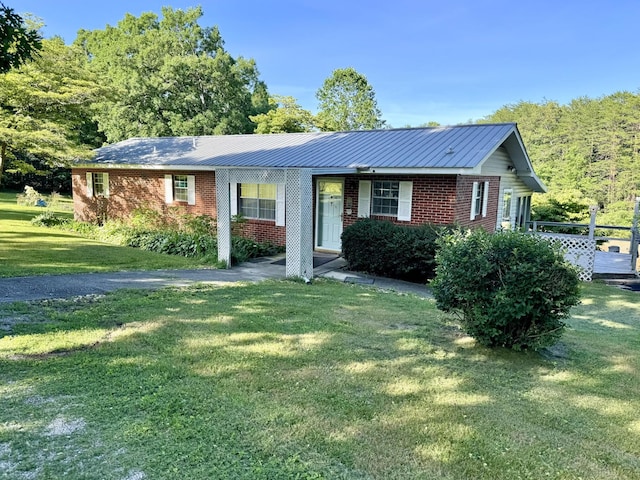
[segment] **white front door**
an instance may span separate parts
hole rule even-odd
[[[341,236],[343,229],[342,217],[343,211],[343,192],[344,186],[343,179],[318,179],[317,186],[317,212],[316,247],[318,248],[335,251],[341,251]]]

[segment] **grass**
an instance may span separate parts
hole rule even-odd
[[[557,357],[482,348],[460,332],[454,319],[436,310],[432,301],[323,280],[310,285],[289,281],[159,290],[155,292],[122,291],[103,297],[0,305],[0,478],[70,479],[227,479],[634,479],[640,470],[640,296],[600,284],[585,285],[583,305],[575,308]]]
[[[71,232],[35,226],[30,223],[30,219],[46,210],[40,207],[28,207],[17,205],[15,193],[3,192],[0,196],[0,277],[52,274],[98,272],[126,270],[193,268],[203,265],[198,260],[149,252],[127,247],[123,247],[88,239]],[[58,208],[57,213],[72,217],[70,199],[65,199]]]

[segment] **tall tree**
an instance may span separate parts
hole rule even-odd
[[[15,13],[13,9],[6,6],[0,1],[0,73],[4,73],[23,64],[35,57],[42,47],[42,39],[37,29],[29,28],[22,17]]]
[[[319,101],[319,111],[317,118],[319,128],[324,131],[340,131],[382,128],[385,124],[375,98],[375,93],[365,76],[359,73],[354,68],[350,67],[345,69],[335,69],[331,76],[325,80],[322,87],[317,91],[316,96]]]
[[[88,157],[96,145],[95,128],[92,128],[90,107],[97,99],[105,97],[106,91],[95,76],[87,68],[85,59],[80,49],[66,46],[60,37],[42,41],[41,56],[0,77],[0,179],[7,160],[15,160],[19,167],[28,169],[24,159],[35,156],[53,166],[63,165],[77,157]]]
[[[256,125],[255,133],[261,134],[278,133],[292,133],[313,131],[315,128],[314,116],[309,111],[304,109],[297,103],[295,98],[290,96],[274,96],[269,99],[269,104],[272,108],[268,112],[249,117]]]
[[[259,80],[255,61],[242,58],[234,59],[223,47],[223,41],[217,28],[202,28],[198,22],[202,15],[201,7],[182,10],[163,7],[161,20],[155,13],[143,13],[139,18],[129,14],[114,27],[108,26],[104,30],[80,31],[76,42],[83,47],[92,68],[103,76],[117,92],[117,100],[103,102],[98,105],[97,122],[110,143],[134,136],[158,136],[250,133],[255,128],[248,116],[268,111],[268,97],[265,84]]]

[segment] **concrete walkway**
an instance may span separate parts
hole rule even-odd
[[[199,284],[222,284],[236,282],[255,282],[264,280],[285,278],[285,266],[273,264],[274,258],[253,262],[247,262],[227,270],[221,269],[132,271],[122,272],[52,275],[24,277],[0,278],[0,303],[74,297],[92,294],[101,294],[120,289],[156,289],[166,287],[178,287]],[[331,278],[342,282],[359,283],[382,289],[415,294],[428,298],[432,297],[429,290],[423,285],[369,276],[344,270],[345,262],[341,257],[314,269],[314,277]]]

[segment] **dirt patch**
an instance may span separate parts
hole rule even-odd
[[[86,426],[86,422],[82,418],[78,419],[68,419],[61,417],[56,417],[47,427],[46,436],[67,436],[83,430]]]

